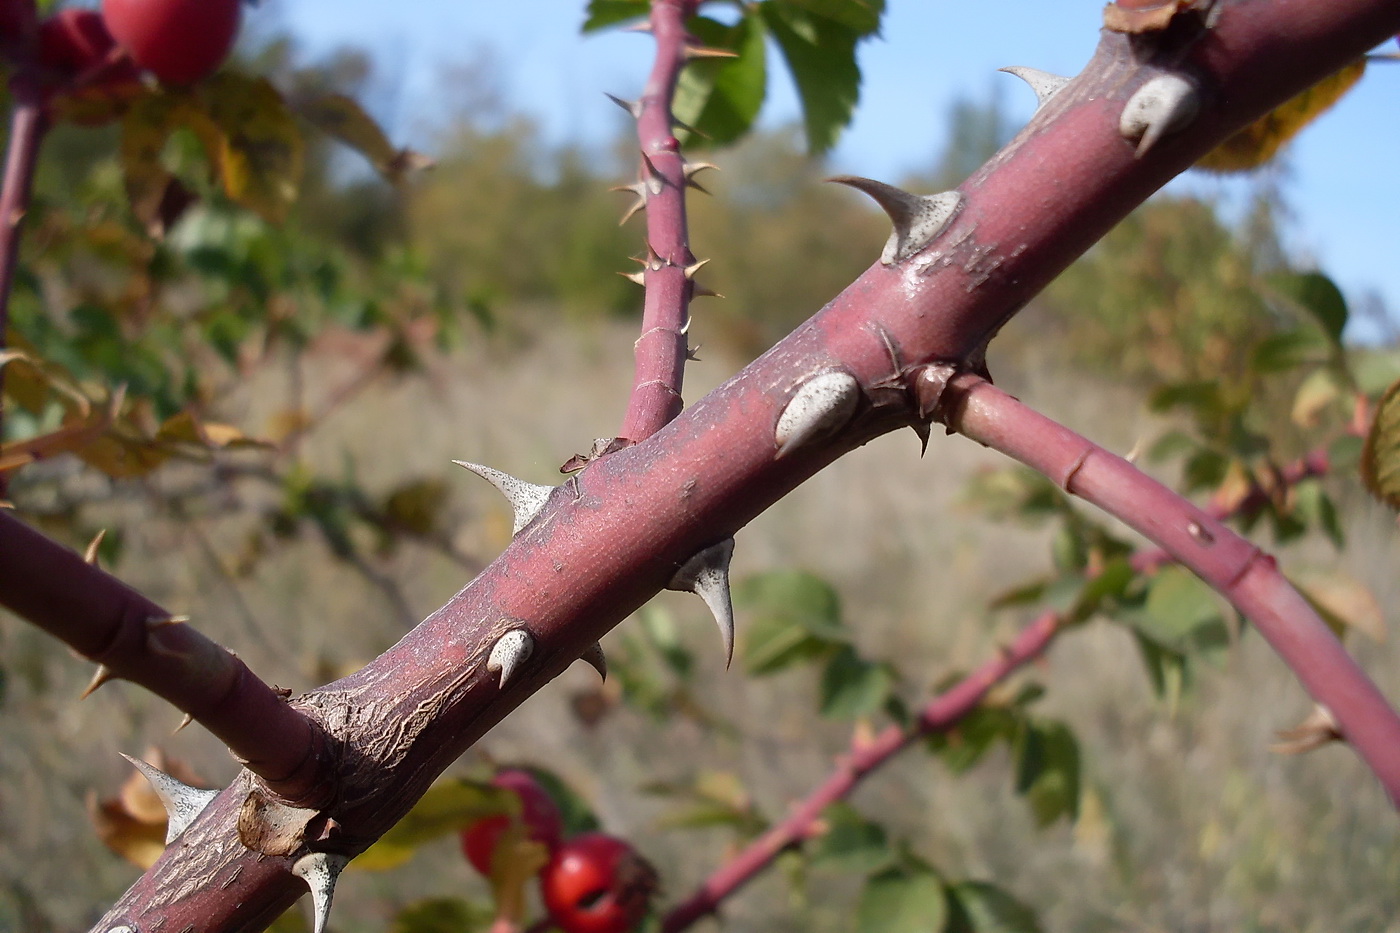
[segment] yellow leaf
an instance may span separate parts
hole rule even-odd
[[[299,100],[293,105],[298,113],[322,131],[363,154],[383,177],[393,183],[398,183],[409,172],[430,166],[433,160],[411,150],[395,148],[375,120],[367,114],[357,102],[344,95],[333,94]]]
[[[1364,583],[1340,571],[1334,571],[1324,574],[1307,574],[1294,581],[1302,594],[1339,636],[1349,627],[1362,632],[1378,643],[1386,640],[1386,626],[1383,612],[1376,597]]]
[[[270,222],[282,222],[296,197],[303,167],[304,143],[297,125],[282,96],[266,79],[225,72],[209,80],[201,90],[208,113],[221,132],[221,146],[218,166],[224,191],[232,200],[254,211]]]
[[[1363,482],[1372,495],[1395,510],[1400,510],[1400,381],[1396,381],[1384,392],[1377,404],[1372,424],[1366,438],[1360,466]]]
[[[210,160],[216,160],[220,154],[218,145],[219,135],[207,115],[200,111],[196,101],[183,92],[150,94],[143,97],[127,112],[122,123],[121,161],[126,191],[133,213],[150,230],[162,233],[167,225],[168,208],[172,190],[181,190],[175,177],[166,167],[163,158],[166,146],[175,131],[182,128],[191,130],[201,142]]]
[[[1305,126],[1332,106],[1360,79],[1365,69],[1365,59],[1360,59],[1292,98],[1227,139],[1197,162],[1195,167],[1216,172],[1241,172],[1255,169],[1271,160],[1280,148],[1297,134]]]

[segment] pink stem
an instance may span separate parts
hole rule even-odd
[[[170,702],[216,735],[249,770],[263,778],[270,789],[293,802],[314,805],[323,794],[328,766],[325,737],[319,725],[290,705],[231,652],[206,638],[188,624],[172,623],[172,614],[68,549],[62,547],[5,512],[0,512],[0,604],[40,627],[99,665],[107,678],[131,680]]]
[[[644,200],[647,225],[644,276],[645,294],[641,335],[635,343],[634,385],[619,436],[634,443],[650,436],[675,417],[683,407],[681,392],[687,353],[686,327],[694,283],[688,269],[696,262],[689,248],[685,200],[686,166],[672,128],[672,102],[679,75],[687,60],[688,35],[684,20],[694,12],[694,0],[653,0],[650,22],[656,43],[654,66],[637,107],[637,130],[641,153],[638,196]]]
[[[1341,732],[1376,774],[1394,803],[1400,807],[1400,717],[1315,611],[1278,570],[1275,559],[1163,485],[1141,473],[1133,465],[1030,408],[978,377],[958,376],[952,388],[959,396],[948,423],[958,432],[1010,456],[1044,474],[1068,492],[1095,504],[1149,538],[1221,593],[1253,623],[1295,673],[1307,691],[1335,717]]]
[[[1059,631],[1060,617],[1056,612],[1045,612],[1024,629],[1011,645],[953,687],[926,704],[913,727],[889,726],[873,739],[853,744],[850,752],[841,759],[836,770],[785,818],[724,864],[688,898],[668,912],[662,922],[663,933],[676,933],[715,911],[721,903],[767,867],[780,853],[812,836],[824,809],[849,795],[866,775],[924,736],[952,728],[975,709],[990,689],[1044,652]]]
[[[0,191],[0,351],[6,348],[9,322],[9,305],[18,259],[22,222],[29,206],[37,157],[48,123],[46,98],[41,85],[31,68],[21,66],[10,83],[13,100],[8,148],[4,171],[3,187]],[[0,366],[0,442],[4,436],[4,367]],[[5,496],[7,476],[0,472],[0,497]]]

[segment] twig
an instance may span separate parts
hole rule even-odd
[[[689,37],[684,24],[696,5],[694,0],[653,0],[650,21],[656,44],[654,65],[640,100],[628,106],[636,118],[641,155],[638,182],[632,189],[645,207],[647,239],[641,274],[645,289],[641,335],[636,342],[634,383],[619,437],[633,443],[649,437],[678,414],[683,406],[681,394],[687,353],[688,307],[694,291],[695,259],[689,248],[685,200],[688,172],[672,127],[672,102],[679,74],[687,61]]]
[[[958,376],[950,390],[957,394],[948,422],[954,429],[1041,472],[1066,491],[1096,505],[1155,542],[1217,590],[1250,619],[1298,677],[1307,691],[1333,714],[1343,735],[1375,772],[1393,802],[1400,806],[1400,717],[1304,597],[1297,592],[1278,569],[1275,559],[1131,464],[1037,412],[976,376]]]
[[[88,692],[115,678],[139,684],[184,711],[224,742],[248,769],[263,778],[270,789],[294,802],[316,803],[315,795],[323,794],[328,743],[319,725],[291,706],[232,653],[200,634],[191,626],[76,554],[23,524],[9,513],[0,512],[0,604],[55,636],[100,666]]]
[[[22,222],[29,207],[38,152],[48,125],[47,104],[42,86],[32,67],[20,66],[11,82],[11,92],[13,99],[8,148],[4,170],[3,186],[0,190],[0,351],[5,350],[9,323],[9,304],[18,261]],[[4,367],[0,365],[0,441],[4,435]],[[6,474],[0,472],[0,497],[4,496],[7,484]]]
[[[721,902],[757,875],[782,852],[810,837],[824,809],[849,795],[866,775],[924,736],[950,729],[974,710],[990,689],[1045,651],[1060,630],[1060,615],[1055,612],[1045,612],[1019,634],[1013,643],[953,687],[928,703],[922,710],[915,724],[907,728],[892,724],[872,739],[853,744],[834,772],[785,818],[724,864],[687,899],[669,911],[662,920],[662,933],[678,933],[717,909]]]

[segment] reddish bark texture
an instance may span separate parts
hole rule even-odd
[[[368,667],[294,703],[315,715],[339,741],[330,812],[339,828],[316,845],[353,855],[401,816],[438,773],[490,727],[663,586],[689,555],[728,536],[822,466],[879,433],[912,422],[914,409],[891,377],[935,360],[973,360],[1000,325],[1057,273],[1144,198],[1241,125],[1400,30],[1400,7],[1391,0],[1244,0],[1223,4],[1209,33],[1170,28],[1149,42],[1108,35],[1084,73],[1052,99],[1024,132],[961,187],[968,201],[951,227],[927,251],[896,267],[874,266],[810,322],[645,442],[602,459],[556,492],[544,511],[475,581]],[[244,786],[236,783],[94,928],[103,932],[119,924],[178,931],[188,923],[206,933],[255,928],[269,913],[250,904],[284,904],[293,889],[286,858],[258,857],[228,841]],[[1124,100],[1167,61],[1192,71],[1205,93],[1201,116],[1140,159],[1116,130]],[[845,429],[775,460],[774,425],[793,389],[815,372],[838,368],[850,372],[865,390],[857,413]],[[536,650],[519,678],[502,691],[484,666],[489,647],[502,632],[522,626],[532,632]],[[890,359],[886,337],[899,352],[898,368]]]

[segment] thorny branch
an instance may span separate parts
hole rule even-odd
[[[748,368],[637,445],[608,456],[558,490],[527,491],[537,502],[511,546],[458,595],[363,670],[291,702],[336,736],[336,753],[324,785],[332,798],[317,812],[288,813],[245,773],[219,795],[94,929],[198,928],[206,933],[260,929],[297,896],[312,869],[356,855],[403,815],[436,776],[480,736],[678,574],[693,556],[718,544],[823,466],[879,434],[938,415],[938,392],[954,371],[978,370],[989,339],[1025,302],[1136,205],[1236,129],[1400,31],[1400,9],[1390,0],[1218,0],[1208,22],[1187,9],[1182,26],[1142,40],[1109,33],[1084,71],[1052,96],[1025,130],[940,205],[953,207],[932,232],[901,232],[887,254],[817,315]],[[1356,668],[1330,656],[1341,651],[1313,615],[1279,595],[1289,592],[1264,561],[1250,558],[1227,584],[1236,600],[1271,617],[1267,622],[1309,688],[1338,702],[1325,677],[1347,677],[1348,734],[1389,787],[1400,786],[1400,763],[1379,746],[1400,750],[1400,722]],[[1078,471],[1058,458],[1084,443],[1046,431],[1050,464],[1079,495],[1101,497],[1115,510],[1181,516],[1178,503],[1155,500],[1129,506],[1113,496],[1136,482],[1104,458],[1090,456]],[[1125,119],[1165,78],[1173,92],[1157,123]],[[995,429],[978,421],[978,389],[958,416],[972,432]],[[1314,646],[1331,659],[1325,676],[1306,673]],[[1162,529],[1166,543],[1191,548],[1180,527]],[[1183,119],[1182,86],[1200,93]],[[905,216],[924,222],[924,207],[905,203]],[[274,829],[260,814],[285,816]]]
[[[1379,779],[1393,802],[1400,807],[1400,728],[1394,710],[1306,599],[1284,577],[1273,558],[1208,514],[1135,468],[1132,464],[1042,415],[978,377],[964,376],[954,381],[949,422],[957,431],[1038,470],[1067,492],[1095,504],[1156,543],[1218,591],[1249,618],[1297,676],[1311,696],[1332,714],[1344,739],[1352,745]]]
[[[243,764],[283,797],[312,806],[323,801],[328,740],[319,725],[292,707],[231,652],[202,636],[190,625],[76,554],[33,530],[8,513],[0,512],[0,604],[53,635],[99,665],[88,694],[112,679],[128,679],[170,702],[219,737]]]
[[[689,248],[685,192],[699,166],[686,164],[672,125],[672,102],[680,72],[694,52],[694,40],[685,29],[685,20],[695,12],[696,0],[658,0],[651,5],[650,28],[657,43],[653,68],[640,99],[634,102],[618,101],[635,117],[640,148],[639,181],[624,188],[636,197],[625,217],[642,208],[646,215],[646,243],[640,271],[630,277],[646,287],[640,338],[636,342],[634,383],[619,437],[621,443],[635,443],[650,436],[681,412],[684,369],[688,356],[688,307],[695,294],[694,274],[700,268]]]
[[[836,769],[785,818],[724,863],[692,895],[665,914],[661,926],[663,933],[678,933],[705,916],[715,912],[721,903],[768,866],[779,854],[811,837],[825,808],[850,795],[863,778],[922,737],[951,729],[973,711],[993,687],[1042,654],[1062,629],[1059,613],[1045,612],[1025,628],[1012,643],[964,679],[926,704],[912,726],[890,725],[871,739],[853,741],[850,751],[839,759]]]

